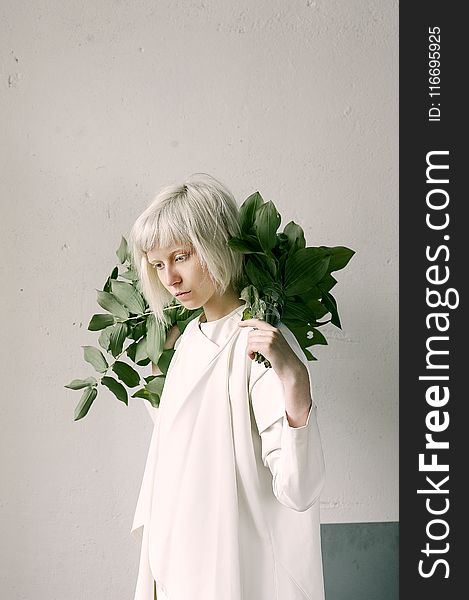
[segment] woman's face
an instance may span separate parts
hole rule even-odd
[[[194,249],[184,245],[176,245],[169,247],[155,247],[147,253],[147,259],[156,271],[162,284],[182,305],[191,310],[199,308],[207,304],[214,294],[215,288],[207,270],[203,268],[198,260]],[[177,296],[181,292],[185,292],[184,294]]]

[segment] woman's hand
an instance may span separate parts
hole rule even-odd
[[[248,333],[247,354],[253,360],[256,352],[262,354],[270,363],[281,380],[286,383],[296,380],[307,375],[305,366],[292,349],[279,329],[260,319],[251,318],[237,323],[241,327],[252,327],[256,328]]]
[[[255,352],[261,353],[269,362],[283,384],[285,395],[285,408],[289,425],[293,427],[304,426],[312,403],[309,380],[309,374],[308,370],[292,349],[279,329],[259,319],[248,319],[237,323],[241,327],[256,327],[248,335],[247,354],[253,361]]]

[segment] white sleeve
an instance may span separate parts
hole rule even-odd
[[[318,499],[325,482],[325,467],[321,441],[317,421],[317,407],[313,399],[305,426],[291,427],[287,419],[283,386],[278,376],[272,368],[266,369],[263,365],[253,362],[251,375],[250,396],[254,414],[261,439],[262,453],[262,460],[265,466],[269,468],[272,474],[272,486],[275,497],[284,505],[298,511],[304,511],[314,504]],[[311,391],[311,379],[306,358],[295,337],[282,323],[279,327],[287,341],[308,370]]]
[[[272,474],[272,487],[274,495],[283,505],[298,511],[303,511],[311,507],[318,499],[323,487],[325,479],[325,468],[321,442],[316,417],[317,407],[313,405],[310,409],[306,425],[295,428],[289,425],[286,414],[261,433],[262,457],[264,465],[269,467]]]

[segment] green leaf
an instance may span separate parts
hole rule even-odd
[[[134,340],[138,341],[142,336],[146,334],[146,318],[142,320],[137,322],[135,322],[132,326],[130,321],[127,323],[130,329],[127,336]]]
[[[168,370],[170,363],[175,352],[175,348],[171,348],[169,349],[164,349],[162,353],[158,363],[157,364],[158,368],[162,371],[163,374],[166,374]]]
[[[112,292],[119,302],[128,308],[130,312],[136,315],[142,315],[145,311],[145,303],[143,298],[139,292],[134,288],[132,284],[116,280],[111,280],[111,290]]]
[[[183,333],[186,327],[190,321],[197,317],[203,312],[203,308],[200,308],[190,312],[189,316],[183,320],[178,320],[173,324],[176,324],[181,332],[181,334]],[[185,313],[183,314],[186,314],[186,310]]]
[[[116,253],[118,258],[121,264],[123,264],[127,258],[128,252],[127,242],[125,238],[123,237],[122,236],[120,245]]]
[[[241,292],[239,298],[247,302],[248,306],[245,311],[255,304],[259,302],[259,293],[256,287],[252,285],[248,285],[243,288]],[[246,320],[243,316],[242,320]]]
[[[243,312],[243,316],[242,320],[246,320],[249,318],[256,318],[261,320],[265,320],[266,307],[266,303],[261,299],[250,306],[245,308]]]
[[[90,387],[85,389],[78,404],[75,409],[74,417],[74,421],[80,420],[86,415],[90,408],[97,395],[97,387]]]
[[[320,246],[320,248],[326,251],[331,254],[331,258],[329,268],[330,272],[339,270],[344,268],[348,263],[352,257],[356,252],[346,247],[339,246],[333,247]]]
[[[263,205],[264,201],[260,193],[257,191],[248,197],[243,203],[240,207],[239,212],[239,218],[241,230],[243,234],[248,233],[254,224],[256,212],[259,207]]]
[[[144,360],[149,360],[147,349],[147,341],[146,337],[144,337],[136,343],[135,357],[134,362],[137,364],[141,365]]]
[[[88,325],[88,330],[92,331],[96,331],[104,329],[109,326],[114,324],[115,319],[113,315],[105,314],[96,314],[92,316],[92,317]]]
[[[257,255],[254,259],[260,267],[262,265],[269,273],[273,281],[277,281],[277,275],[278,271],[277,262],[275,259],[268,256],[262,255]]]
[[[318,283],[317,285],[313,285],[305,292],[297,295],[303,299],[303,302],[304,300],[310,298],[316,300],[320,300],[322,296],[323,292],[318,286]]]
[[[309,292],[300,296],[302,303],[307,307],[310,312],[310,314],[314,316],[314,320],[319,319],[329,312],[319,300],[315,298],[310,296]],[[290,299],[290,302],[295,301],[294,299]],[[309,322],[313,322],[310,319]]]
[[[294,254],[297,250],[302,249],[306,247],[306,243],[303,229],[297,224],[293,220],[285,226],[283,233],[287,236],[289,243],[289,255]]]
[[[108,364],[104,356],[100,350],[92,346],[81,346],[84,350],[84,360],[93,366],[97,372],[103,373],[107,370]]]
[[[308,334],[312,327],[306,324],[302,324],[297,321],[291,321],[287,319],[284,319],[283,322],[290,330],[295,336],[304,353],[308,360],[316,360],[313,356],[306,348],[311,344]]]
[[[153,377],[151,381],[145,385],[145,389],[149,392],[161,396],[163,389],[165,381],[165,375],[158,375]]]
[[[127,332],[127,327],[126,323],[116,323],[113,328],[110,335],[110,350],[113,356],[116,357],[121,353],[123,348],[123,344],[126,338]]]
[[[195,310],[190,310],[186,308],[176,301],[174,305],[175,309],[174,308],[166,313],[170,316],[171,327],[179,321],[191,320],[194,316],[194,314],[198,311],[202,312],[204,308],[200,308]]]
[[[272,283],[271,278],[266,276],[266,274],[262,271],[257,269],[253,262],[247,261],[245,265],[245,272],[249,282],[249,284],[253,286],[259,290],[261,290],[267,285],[271,285]]]
[[[234,237],[229,239],[227,243],[229,247],[235,250],[246,254],[253,253],[257,253],[262,252],[262,249],[254,236],[247,236],[244,238],[238,238]]]
[[[119,273],[118,272],[118,267],[114,267],[114,268],[111,274],[107,279],[105,284],[103,287],[103,291],[108,292],[112,291],[111,290],[111,280],[113,279],[117,279]]]
[[[136,281],[138,280],[138,276],[135,270],[134,269],[130,269],[126,271],[122,273],[121,272],[121,277],[132,281]]]
[[[107,387],[118,399],[128,405],[128,397],[127,392],[123,385],[113,378],[111,377],[105,376],[101,379],[101,383]]]
[[[278,245],[284,247],[286,246],[288,248],[290,243],[289,240],[288,236],[285,233],[281,232],[279,233],[277,233],[277,235]]]
[[[274,285],[274,279],[266,267],[266,263],[260,262],[258,255],[249,255],[245,265],[245,272],[250,284],[257,288],[260,293],[264,287]]]
[[[270,200],[258,208],[255,217],[255,228],[261,245],[264,252],[269,254],[277,242],[277,237],[276,233],[281,221],[281,217],[273,203]]]
[[[112,367],[117,376],[126,386],[131,388],[136,386],[140,384],[140,376],[138,372],[134,370],[131,366],[124,362],[120,361],[115,361]]]
[[[287,296],[299,295],[305,293],[321,280],[328,270],[330,257],[325,255],[324,251],[314,248],[308,247],[297,251],[291,256],[289,256],[285,264],[285,292]]]
[[[329,291],[337,284],[337,280],[329,273],[328,273],[317,283],[318,287],[322,291]]]
[[[146,337],[142,337],[140,340],[133,343],[129,345],[126,349],[126,353],[129,358],[135,363],[140,366],[145,366],[151,362],[147,355],[146,346]]]
[[[254,266],[259,275],[273,286],[275,281],[277,280],[277,263],[275,259],[262,253],[263,254],[259,253],[254,255],[250,255],[246,260],[246,264],[250,263],[252,268]]]
[[[137,361],[135,361],[137,346],[137,342],[135,342],[131,344],[126,348],[126,353],[129,358],[135,363]]]
[[[337,308],[337,304],[334,297],[328,291],[323,293],[322,301],[330,313],[331,315],[331,322],[337,327],[341,329],[341,324]]]
[[[135,397],[143,398],[149,401],[152,406],[156,408],[159,408],[160,399],[159,395],[148,392],[145,388],[142,388],[136,392],[132,395],[132,398]]]
[[[129,313],[127,309],[121,304],[113,294],[108,292],[97,290],[97,301],[100,306],[105,310],[117,317],[122,319],[126,319],[129,317]]]
[[[159,408],[160,400],[160,396],[157,396],[159,395],[149,393],[148,398],[149,401],[153,407],[158,408]]]
[[[310,342],[308,346],[320,344],[321,345],[327,345],[328,343],[326,339],[322,333],[316,328],[315,327],[311,327],[311,332],[308,332],[308,337]],[[312,336],[311,334],[312,331]]]
[[[241,320],[247,320],[251,318],[253,318],[252,315],[251,308],[246,307],[243,311],[242,318]]]
[[[72,380],[69,384],[65,385],[64,387],[75,390],[81,389],[83,388],[92,386],[97,384],[97,380],[93,377],[89,377],[87,378],[82,380],[80,379],[76,379]]]
[[[311,361],[317,361],[317,358],[306,348],[302,348],[303,352],[308,360]]]
[[[141,388],[132,394],[131,398],[138,397],[147,399],[149,395],[149,393],[145,388]]]
[[[163,327],[157,326],[155,315],[152,313],[147,316],[146,327],[147,333],[146,337],[147,353],[148,356],[154,364],[158,364],[166,337]]]
[[[104,350],[109,351],[111,333],[113,329],[113,325],[109,327],[105,328],[101,333],[98,339],[99,344]]]
[[[282,315],[282,320],[288,319],[304,323],[314,323],[322,316],[328,312],[326,308],[318,301],[314,299],[309,305],[298,297],[292,298],[287,298]]]

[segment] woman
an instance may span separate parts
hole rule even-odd
[[[142,530],[142,548],[134,600],[320,600],[324,599],[319,521],[319,497],[324,481],[324,462],[307,362],[294,334],[281,321],[277,328],[255,318],[241,322],[245,302],[239,298],[243,284],[243,255],[228,248],[226,240],[239,234],[238,209],[232,194],[219,182],[206,174],[195,174],[180,185],[166,186],[136,221],[129,237],[130,247],[143,292],[158,321],[165,323],[164,305],[175,297],[187,309],[203,308],[203,313],[189,322],[180,338],[176,327],[169,332],[166,346],[175,348],[158,410],[146,403],[155,424],[131,532]],[[253,360],[255,352],[260,352],[273,366],[268,369]]]

